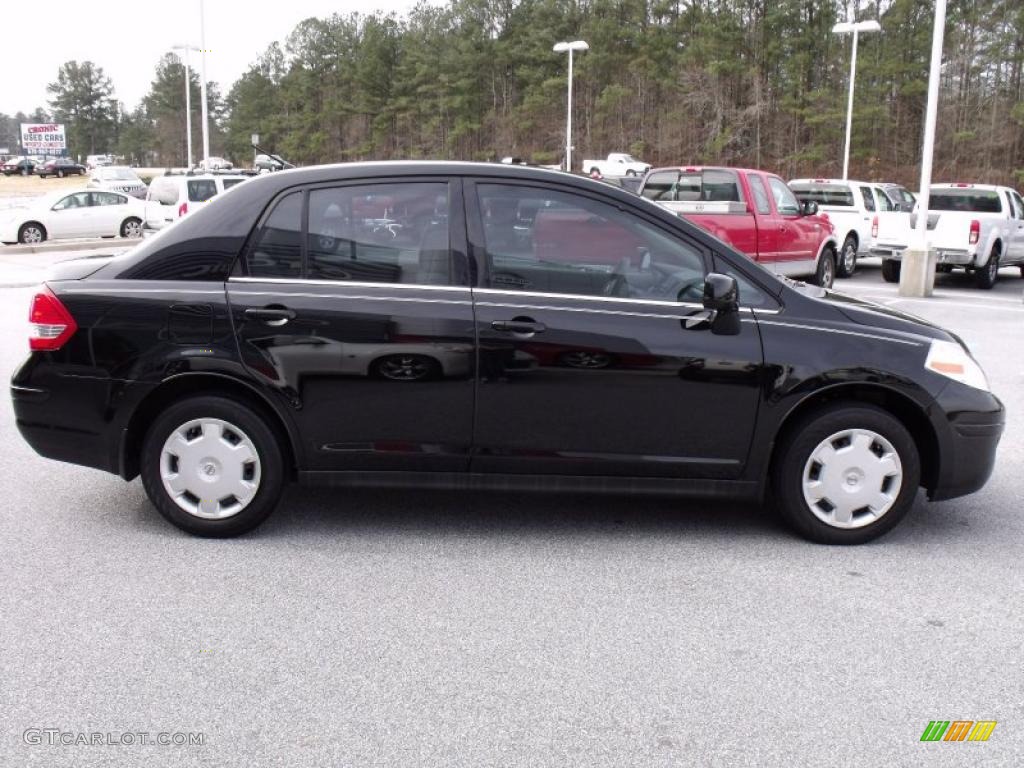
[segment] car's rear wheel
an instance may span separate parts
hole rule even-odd
[[[62,170],[58,170],[57,173],[58,178],[64,178],[65,174],[66,173]]]
[[[155,421],[145,437],[141,461],[141,475],[146,492],[161,515],[181,529],[200,536],[227,537],[239,535],[257,527],[276,507],[284,486],[284,463],[278,440],[273,431],[258,413],[237,401],[221,396],[200,396],[177,402],[165,410]]]
[[[120,227],[120,236],[126,238],[142,238],[143,230],[141,219],[132,217],[125,220]]]
[[[830,544],[860,544],[881,536],[898,524],[912,506],[920,480],[920,458],[913,439],[903,424],[886,411],[871,405],[850,403],[818,411],[803,418],[780,445],[772,476],[775,502],[782,516],[793,529],[812,541]]]
[[[890,259],[885,259],[882,263],[882,273],[883,279],[887,282],[894,283],[899,281],[901,269],[901,262]]]
[[[35,222],[30,222],[25,224],[19,229],[18,242],[24,244],[36,244],[45,241],[46,237],[46,230],[42,225]]]
[[[856,240],[852,235],[848,235],[843,243],[836,270],[838,277],[846,278],[852,276],[856,269],[858,245]]]
[[[820,256],[813,282],[817,285],[826,288],[832,288],[834,283],[836,266],[835,265],[835,253],[833,249],[828,248]]]
[[[1000,252],[998,247],[994,247],[985,266],[980,268],[975,271],[975,282],[977,287],[983,289],[991,289],[996,283],[998,279],[998,273],[1000,261]]]
[[[392,381],[408,382],[419,381],[435,378],[440,374],[440,367],[435,360],[427,356],[412,354],[398,354],[387,356],[376,361],[373,366],[373,371],[376,376]]]

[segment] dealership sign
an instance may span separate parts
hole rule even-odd
[[[23,124],[21,126],[21,140],[23,151],[28,154],[54,154],[66,150],[66,137],[64,124]]]

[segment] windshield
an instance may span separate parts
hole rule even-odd
[[[962,189],[933,188],[930,193],[928,207],[930,211],[953,211],[987,213],[1000,213],[1002,209],[999,195],[994,191],[986,191],[966,188]]]
[[[100,179],[111,181],[139,181],[138,177],[131,169],[125,168],[105,168],[100,171]]]
[[[854,207],[854,200],[852,190],[848,185],[840,184],[816,183],[794,183],[789,184],[790,188],[801,202],[812,201],[821,205]]]

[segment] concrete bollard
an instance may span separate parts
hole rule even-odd
[[[907,297],[928,297],[932,296],[935,279],[936,259],[934,251],[910,247],[903,254],[900,272],[899,295]]]

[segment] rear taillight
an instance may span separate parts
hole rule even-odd
[[[877,215],[873,217],[871,232],[872,237],[877,237],[879,230],[879,219]]]
[[[969,239],[969,244],[974,245],[978,243],[980,235],[980,222],[977,220],[972,220],[970,224]]]
[[[34,296],[30,310],[30,349],[36,351],[55,351],[61,348],[77,330],[77,324],[66,308],[46,285]]]
[[[188,213],[188,203],[186,202],[180,205],[178,209],[178,216],[181,217]]]

